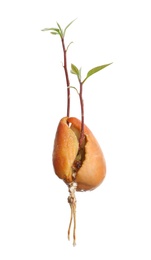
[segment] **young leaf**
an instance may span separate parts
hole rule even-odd
[[[60,33],[61,38],[64,36],[63,31],[60,25],[58,24],[60,23],[57,23]]]
[[[53,30],[58,32],[60,30],[57,28],[46,28],[42,29],[42,31],[46,31]]]
[[[73,64],[71,64],[71,73],[77,75],[79,79],[79,71],[77,67]]]
[[[56,35],[60,33],[54,32],[49,32],[54,35]]]
[[[58,35],[56,34],[60,35],[61,38],[61,34],[58,28],[46,28],[41,31],[50,31],[51,34]],[[52,32],[51,33],[51,31],[52,31]]]
[[[51,29],[49,28],[45,28],[40,31],[47,31]]]
[[[72,21],[65,27],[64,32],[64,37],[67,29],[67,28],[77,19],[75,19]]]
[[[79,78],[81,82],[81,67],[79,70]]]
[[[73,42],[70,42],[67,47],[66,50],[67,51],[69,47]]]
[[[79,93],[76,87],[70,86],[66,88],[71,88],[75,89],[79,96]]]
[[[112,64],[113,63],[108,63],[110,64],[106,64],[99,66],[98,66],[94,68],[89,71],[88,72],[86,77],[83,81],[83,84],[87,79],[87,78],[94,74],[95,73],[99,71]]]

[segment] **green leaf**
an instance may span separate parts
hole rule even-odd
[[[63,37],[64,36],[63,31],[60,25],[59,24],[58,22],[57,24],[60,32],[60,36]]]
[[[76,87],[72,86],[70,86],[66,88],[71,88],[75,89],[79,96],[79,93]]]
[[[67,47],[66,50],[67,51],[69,47],[73,42],[70,42]]]
[[[79,79],[79,71],[77,67],[73,64],[71,64],[71,73],[77,75]]]
[[[98,66],[94,68],[89,71],[88,72],[86,77],[83,81],[83,84],[87,79],[88,78],[92,75],[103,69],[108,66],[112,64],[113,63],[108,63],[110,64],[106,64],[99,66]]]
[[[41,30],[43,31],[55,31],[50,33],[55,35],[58,34],[59,34],[61,38],[64,38],[67,28],[77,19],[75,19],[69,23],[65,28],[64,31],[62,29],[59,23],[57,21],[57,24],[58,28],[45,28]],[[55,33],[56,32],[58,33]],[[69,45],[68,46],[69,48]]]
[[[54,35],[58,35],[60,33],[54,32],[49,32]]]
[[[64,37],[67,29],[77,18],[72,21],[65,27],[64,32]]]
[[[41,30],[44,31],[49,31],[50,30],[59,31],[59,29],[57,28],[45,28]]]
[[[81,67],[79,70],[79,78],[81,82]]]
[[[45,28],[40,31],[47,31],[51,29],[49,28]]]
[[[41,31],[53,31],[50,33],[55,35],[57,34],[61,36],[59,37],[62,37],[60,30],[57,28],[46,28]]]

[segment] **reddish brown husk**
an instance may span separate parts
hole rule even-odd
[[[81,122],[79,119],[72,117],[63,117],[60,121],[58,126],[54,143],[53,158],[53,164],[56,175],[60,178],[64,180],[67,185],[73,181],[77,183],[77,191],[83,191],[92,190],[99,186],[103,180],[105,176],[106,172],[106,165],[104,157],[101,149],[96,139],[90,130],[85,124],[84,129],[85,141],[81,158],[79,162],[79,156],[77,156],[79,151],[79,139],[81,127]],[[75,168],[76,164],[76,173],[74,176]]]

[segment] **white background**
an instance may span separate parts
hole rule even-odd
[[[150,9],[150,1],[119,0],[85,1],[38,0],[14,1],[5,0],[0,3],[0,151],[0,259],[33,260],[62,259],[100,259],[104,260],[151,259],[151,128],[151,84],[150,67],[151,53],[150,26],[151,22]],[[103,150],[107,164],[107,176],[101,186],[92,192],[77,193],[77,247],[72,247],[72,241],[67,241],[67,233],[70,211],[67,201],[68,191],[66,186],[54,173],[51,160],[55,131],[60,118],[66,115],[66,88],[64,74],[61,63],[63,59],[60,38],[40,30],[46,27],[56,27],[56,20],[64,27],[75,18],[78,18],[67,31],[66,43],[73,41],[68,53],[69,62],[83,68],[83,77],[90,68],[106,63],[113,62],[113,64],[90,78],[84,85],[85,122],[96,136]],[[72,100],[71,115],[80,117],[79,104],[76,92],[72,90]],[[77,87],[75,77],[71,75],[72,85]]]

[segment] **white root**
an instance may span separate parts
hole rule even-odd
[[[73,228],[73,246],[77,245],[76,244],[76,199],[75,194],[77,186],[77,183],[73,182],[69,184],[69,194],[70,194],[68,198],[68,203],[70,204],[71,212],[70,220],[69,224],[68,233],[68,240],[70,240],[70,232],[71,228],[72,220],[74,221],[73,224],[74,225]]]

